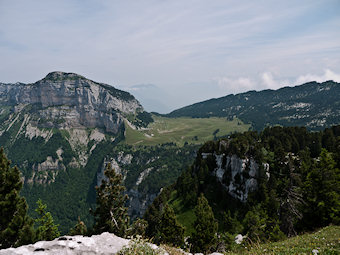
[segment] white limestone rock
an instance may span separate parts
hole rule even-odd
[[[63,236],[51,241],[40,241],[34,244],[27,245],[16,248],[12,248],[0,250],[0,255],[28,255],[32,254],[37,255],[42,254],[55,255],[66,254],[70,255],[91,254],[95,254],[108,255],[115,254],[119,251],[125,246],[128,245],[130,240],[118,237],[110,233],[105,232],[100,235],[95,235],[90,237],[80,236]]]
[[[216,154],[208,153],[202,153],[202,158],[205,159],[209,156],[214,155],[216,162],[216,167],[213,172],[213,174],[216,178],[227,190],[230,195],[235,198],[243,202],[246,202],[249,193],[257,189],[257,178],[259,167],[255,160],[252,158],[248,158],[242,159],[235,155]],[[248,178],[243,177],[245,172],[249,173],[248,174]],[[226,176],[230,176],[229,180]],[[223,166],[223,161],[225,163]]]

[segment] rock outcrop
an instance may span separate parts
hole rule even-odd
[[[0,255],[17,255],[44,254],[55,255],[66,254],[70,255],[91,254],[95,254],[108,255],[115,254],[119,251],[125,246],[129,245],[129,240],[115,236],[116,235],[105,232],[100,235],[95,235],[90,237],[80,236],[66,236],[60,237],[52,241],[40,241],[34,244],[27,245],[16,248],[12,248],[0,250]]]
[[[257,188],[257,181],[259,166],[253,158],[246,158],[242,159],[235,155],[230,155],[211,153],[202,153],[202,158],[205,159],[209,156],[215,157],[216,167],[212,173],[228,192],[231,196],[243,202],[246,202],[249,192],[255,191]]]
[[[51,241],[40,241],[34,244],[27,245],[16,248],[11,248],[0,250],[0,255],[37,255],[41,254],[52,255],[59,255],[63,254],[72,255],[82,255],[86,254],[97,255],[110,255],[117,254],[124,247],[129,247],[133,241],[128,239],[121,238],[110,233],[105,232],[99,235],[95,235],[88,237],[78,235],[76,236],[63,236]],[[147,245],[158,252],[155,253],[162,255],[170,255],[167,251],[154,244],[148,243],[143,243]],[[193,255],[178,249],[176,254]],[[213,255],[223,255],[220,253],[215,253],[210,254]],[[136,251],[143,252],[137,249]]]

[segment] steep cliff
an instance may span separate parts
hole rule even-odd
[[[250,192],[254,192],[257,188],[258,185],[257,178],[259,175],[259,167],[257,162],[252,157],[250,158],[247,157],[243,159],[240,158],[236,155],[230,155],[210,153],[202,153],[202,158],[205,159],[209,156],[212,156],[215,160],[216,167],[211,173],[222,185],[229,195],[243,202],[247,202],[248,195]]]

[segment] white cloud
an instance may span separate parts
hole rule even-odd
[[[155,97],[159,95],[170,108],[200,100],[251,90],[274,89],[288,85],[294,85],[311,80],[319,80],[314,74],[326,68],[339,72],[340,60],[339,35],[338,30],[340,18],[338,14],[339,5],[333,0],[270,1],[262,5],[250,0],[244,1],[231,0],[201,1],[192,0],[184,1],[179,0],[163,1],[148,0],[142,1],[121,0],[113,1],[71,1],[67,0],[51,1],[0,0],[0,82],[33,82],[43,77],[50,71],[57,70],[78,73],[94,80],[118,86],[126,86],[130,92],[134,91]],[[165,92],[157,94],[151,89],[130,86],[143,83],[153,83]],[[331,71],[326,71],[325,79],[339,80],[339,76]],[[196,82],[207,83],[201,86],[186,86]],[[211,85],[211,77],[221,77],[216,79]],[[164,97],[171,92],[173,96]]]
[[[265,86],[259,86],[259,89],[277,89],[286,86],[293,85],[287,80],[278,80],[274,78],[272,73],[270,72],[265,72],[261,74],[261,78],[262,84]]]
[[[324,74],[322,75],[308,74],[300,76],[297,78],[295,83],[298,85],[301,84],[312,81],[322,82],[326,81],[331,80],[338,82],[340,82],[340,74],[338,74],[334,72],[329,69],[325,69]]]
[[[243,92],[254,89],[254,88],[256,84],[251,79],[244,77],[240,77],[235,79],[227,77],[219,77],[214,79],[216,81],[217,81],[218,86],[222,91],[226,91],[229,93],[238,93]]]
[[[266,72],[261,75],[262,80],[266,87],[270,88],[275,87],[277,87],[277,83],[278,84],[273,78],[272,74],[270,72]]]

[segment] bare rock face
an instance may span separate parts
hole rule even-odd
[[[257,179],[259,174],[259,166],[256,161],[252,158],[247,157],[243,159],[240,158],[236,155],[230,155],[211,153],[202,153],[201,155],[203,159],[205,159],[210,156],[215,157],[216,167],[212,173],[230,195],[236,199],[240,200],[242,202],[246,202],[248,197],[249,193],[256,190],[258,185]],[[264,164],[263,166],[267,174],[269,174],[269,164]]]
[[[135,115],[139,112],[144,112],[143,108],[137,100],[129,93],[116,89],[111,86],[89,80],[82,76],[72,73],[52,72],[43,79],[32,84],[25,84],[21,83],[11,84],[0,84],[0,104],[14,107],[14,112],[19,112],[28,105],[31,105],[31,111],[36,113],[35,120],[39,127],[53,128],[80,128],[84,127],[91,128],[103,128],[106,132],[117,133],[123,121],[123,116]]]

